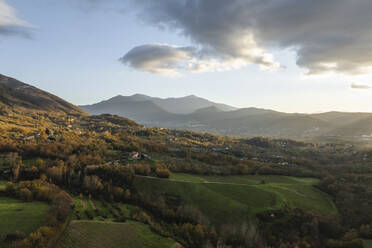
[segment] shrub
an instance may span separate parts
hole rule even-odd
[[[26,188],[22,188],[20,191],[20,198],[24,201],[25,201],[29,202],[33,200],[33,196],[32,192],[28,189]]]
[[[126,222],[126,217],[122,215],[120,217],[115,220],[115,222],[122,222],[122,223]]]
[[[17,232],[10,233],[6,235],[5,241],[14,241],[23,239],[27,236],[26,235],[24,232],[16,231]]]
[[[85,210],[85,214],[86,214],[88,218],[92,220],[94,217],[93,213],[88,209]]]
[[[171,174],[171,172],[167,169],[165,169],[157,168],[155,172],[157,177],[162,178],[169,178]]]
[[[7,194],[10,196],[13,196],[15,192],[15,188],[13,183],[12,182],[8,182],[6,186],[6,190],[5,188]]]

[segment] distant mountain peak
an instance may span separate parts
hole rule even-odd
[[[117,95],[109,99],[110,100],[120,99],[126,97],[120,94],[118,95]]]
[[[214,113],[223,112],[222,110],[215,106],[211,106],[203,108],[197,110],[192,113],[196,114],[209,113]]]
[[[182,98],[202,98],[200,97],[199,97],[193,94],[189,95],[188,95]]]
[[[214,106],[221,111],[230,111],[238,109],[236,108],[225,104],[217,103],[213,102],[195,95],[189,95],[182,97],[161,98],[157,97],[153,97],[142,94],[134,94],[129,96],[118,95],[114,97],[104,101],[88,106],[80,106],[82,108],[92,112],[92,106],[96,106],[100,104],[104,104],[113,103],[120,105],[121,104],[127,104],[130,102],[142,102],[149,101],[156,105],[160,108],[169,113],[185,115],[183,114],[191,114],[197,110],[209,107]]]
[[[141,94],[137,93],[130,96],[131,97],[144,97],[151,98],[151,97],[144,94]]]

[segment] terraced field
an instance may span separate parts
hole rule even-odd
[[[4,241],[7,234],[12,233],[19,231],[28,234],[44,224],[49,207],[47,204],[39,202],[32,202],[26,203],[16,199],[5,197],[0,197],[0,247],[7,247],[9,244]]]
[[[107,221],[113,221],[117,220],[121,217],[128,218],[129,216],[129,212],[128,205],[121,203],[111,203],[95,199],[90,199],[86,197],[81,198],[79,197],[74,197],[75,208],[73,218],[75,220],[84,220]]]
[[[180,196],[185,203],[197,208],[214,224],[218,226],[222,224],[239,222],[253,217],[256,213],[267,210],[279,209],[284,207],[299,208],[316,212],[323,214],[336,216],[338,212],[329,195],[325,194],[313,186],[320,181],[312,178],[299,178],[280,176],[230,176],[226,177],[212,176],[199,176],[184,174],[173,174],[170,179],[161,179],[145,177],[136,177],[135,185],[142,193],[155,194],[160,194],[157,192],[173,196]]]
[[[145,225],[141,223],[135,222],[120,223],[91,221],[72,221],[66,231],[62,236],[57,245],[56,248],[99,248],[104,247],[117,248],[121,247],[130,248],[144,247],[142,248],[163,248],[172,247],[175,243],[175,241],[158,235],[154,233]]]

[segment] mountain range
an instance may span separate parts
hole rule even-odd
[[[108,113],[130,118],[140,123],[148,126],[181,129],[185,129],[202,132],[209,132],[221,135],[248,137],[253,136],[262,136],[301,139],[338,139],[342,138],[365,139],[372,139],[372,113],[364,113],[330,112],[318,114],[307,114],[287,113],[264,109],[256,108],[236,108],[228,105],[217,103],[192,95],[179,98],[168,98],[164,99],[137,94],[130,96],[125,96],[119,95],[110,99],[91,105],[78,106],[83,110],[91,114],[99,114]]]
[[[50,112],[67,115],[110,114],[117,115],[129,118],[141,124],[153,127],[171,128],[213,133],[223,135],[245,137],[261,136],[287,138],[306,140],[361,140],[372,141],[372,113],[362,113],[330,112],[318,114],[299,114],[285,113],[266,109],[254,108],[236,108],[225,104],[217,103],[193,95],[177,98],[169,98],[165,99],[138,94],[130,96],[119,95],[110,99],[92,105],[76,106],[54,95],[30,85],[0,74],[0,115],[15,111],[19,113],[30,112]]]

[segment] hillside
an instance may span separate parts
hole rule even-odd
[[[123,247],[128,248],[146,247],[157,248],[171,248],[175,242],[152,232],[150,230],[146,225],[137,222],[125,223],[115,223],[82,221],[72,221],[68,228],[56,246],[58,248],[97,248],[104,247],[119,248]]]
[[[362,118],[351,123],[346,122],[346,125],[343,125],[333,130],[329,133],[328,132],[329,135],[340,136],[347,136],[351,137],[354,136],[358,136],[365,139],[372,138],[372,116],[370,116],[366,118]]]
[[[69,114],[84,114],[84,112],[77,107],[56,96],[49,93],[41,90],[33,86],[26,84],[15,79],[0,74],[0,111],[2,112],[12,110],[20,110],[29,112],[32,111],[55,112]]]
[[[173,196],[178,195],[182,197],[186,203],[198,209],[217,227],[234,223],[237,224],[247,221],[258,213],[270,210],[277,210],[287,207],[298,208],[308,210],[327,215],[337,216],[337,210],[329,195],[325,194],[318,190],[313,186],[319,183],[317,179],[307,179],[273,176],[232,176],[228,177],[218,176],[201,176],[185,174],[173,174],[171,180],[140,177],[136,178],[135,185],[143,195],[149,194],[160,198],[163,193],[166,196]],[[261,184],[262,180],[266,184]]]
[[[177,129],[185,129],[200,132],[206,132],[224,135],[246,137],[260,136],[299,139],[306,140],[349,140],[370,142],[372,138],[372,113],[356,113],[330,112],[318,114],[292,114],[257,108],[248,108],[236,109],[230,106],[212,102],[195,96],[162,99],[139,94],[128,96],[119,95],[110,99],[91,105],[80,106],[83,110],[54,95],[12,78],[0,75],[0,113],[6,114],[16,111],[20,113],[43,112],[73,115],[85,115],[84,110],[93,115],[110,114],[126,117],[149,127],[159,127]]]
[[[237,118],[227,119],[222,119],[217,121],[209,122],[209,126],[221,134],[226,134],[238,136],[242,135],[247,136],[285,137],[290,138],[304,138],[311,137],[315,134],[319,135],[331,129],[332,125],[324,121],[318,120],[306,115],[292,115],[280,113],[269,113],[263,114],[249,115]]]

